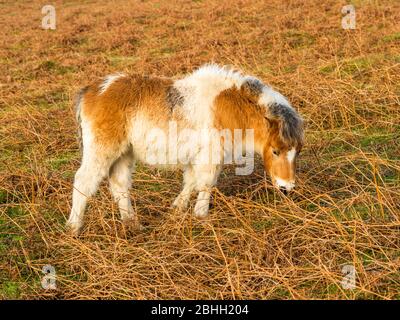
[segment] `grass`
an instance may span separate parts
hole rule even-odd
[[[117,1],[112,3],[95,1],[57,5],[57,30],[50,32],[38,29],[41,3],[19,4],[18,20],[13,2],[1,5],[0,12],[4,23],[0,37],[7,46],[0,51],[0,269],[0,299],[219,299],[398,299],[400,295],[400,114],[399,110],[400,54],[398,27],[400,4],[394,1],[353,1],[357,14],[357,30],[342,30],[340,24],[342,3],[334,1],[322,6],[320,1],[241,1],[240,5],[224,1],[180,1],[176,4],[147,1]],[[123,228],[105,181],[89,205],[82,235],[76,239],[65,233],[64,224],[70,209],[73,176],[80,162],[72,100],[78,89],[94,79],[115,72],[133,72],[164,76],[179,76],[208,61],[233,65],[259,77],[286,95],[306,120],[306,141],[298,167],[298,188],[289,198],[273,190],[258,158],[254,174],[247,177],[235,176],[231,167],[225,169],[213,194],[209,220],[200,221],[192,217],[193,201],[187,214],[179,214],[169,207],[181,187],[182,173],[160,171],[138,164],[130,196],[144,229],[135,233]],[[56,268],[58,290],[48,292],[41,287],[42,267],[48,263]],[[342,267],[347,264],[355,266],[357,274],[356,288],[348,291],[342,287]]]
[[[400,41],[400,32],[397,32],[389,35],[387,35],[383,37],[383,41],[387,42],[391,42]]]
[[[18,283],[17,283],[9,281],[8,282],[4,282],[2,285],[1,292],[1,296],[2,294],[4,298],[9,299],[18,299],[20,296],[20,289]]]

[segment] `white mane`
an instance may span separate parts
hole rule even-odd
[[[183,111],[189,120],[194,123],[198,127],[208,128],[212,126],[213,118],[212,108],[214,100],[219,93],[234,86],[240,87],[245,79],[245,77],[239,72],[226,67],[222,67],[215,64],[206,64],[185,77],[176,81],[174,85],[184,97]]]
[[[214,100],[222,91],[235,86],[239,89],[245,81],[258,79],[252,76],[242,74],[241,72],[225,66],[221,66],[211,63],[202,66],[190,74],[179,80],[175,81],[174,85],[184,97],[183,112],[188,120],[192,122],[197,127],[208,128],[212,126],[213,120],[213,111],[212,109]],[[290,107],[290,104],[285,97],[267,85],[263,84],[262,92],[259,98],[259,103],[267,108],[274,103],[282,104]]]

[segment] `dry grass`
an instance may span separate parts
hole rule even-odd
[[[42,1],[0,2],[1,27],[0,40],[0,298],[42,299],[46,298],[193,299],[303,299],[312,298],[335,299],[400,299],[400,103],[400,51],[399,38],[400,3],[395,1],[356,0],[357,30],[344,31],[340,26],[342,1],[272,1],[252,0],[230,1],[104,1],[55,1],[58,23],[56,32],[40,30]],[[278,195],[264,178],[260,162],[253,176],[242,178],[225,171],[213,196],[214,205],[209,221],[201,222],[188,215],[181,215],[168,208],[180,188],[181,174],[161,172],[144,167],[138,167],[131,196],[145,230],[135,233],[125,232],[105,184],[91,202],[82,236],[73,239],[64,232],[64,223],[70,209],[71,182],[80,161],[71,101],[74,93],[89,80],[115,71],[140,72],[169,76],[182,74],[210,60],[225,64],[232,64],[260,77],[288,96],[307,121],[306,146],[302,154],[299,172],[300,186],[291,198]],[[58,291],[45,291],[40,287],[41,269],[46,263],[55,266],[58,277]],[[347,264],[353,265],[357,272],[356,290],[343,290],[341,267]]]

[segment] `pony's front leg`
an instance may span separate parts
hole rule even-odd
[[[211,194],[212,187],[217,183],[217,180],[221,170],[221,167],[216,165],[200,165],[193,168],[196,181],[196,190],[199,192],[194,210],[194,214],[196,217],[203,218],[207,217],[209,209],[209,205]]]
[[[194,189],[196,185],[196,181],[195,179],[194,172],[191,166],[188,166],[185,170],[183,176],[184,176],[183,183],[183,188],[181,192],[176,198],[173,204],[173,207],[177,208],[179,210],[184,210],[187,208],[190,198],[191,194]]]

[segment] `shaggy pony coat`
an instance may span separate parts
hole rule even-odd
[[[199,217],[205,217],[208,213],[211,187],[215,186],[225,158],[232,155],[224,149],[217,153],[217,161],[198,161],[201,153],[214,140],[219,140],[223,143],[233,139],[233,135],[215,135],[222,130],[230,132],[240,129],[243,133],[242,138],[245,142],[248,129],[252,130],[252,143],[255,152],[262,156],[265,168],[277,187],[290,191],[294,186],[295,164],[297,155],[303,143],[303,130],[302,119],[285,97],[257,79],[226,67],[209,64],[178,80],[137,75],[115,74],[93,83],[80,91],[76,102],[76,106],[83,152],[81,166],[75,175],[72,208],[67,224],[76,233],[80,230],[88,197],[95,193],[102,179],[108,176],[111,192],[119,207],[123,221],[137,223],[129,195],[131,176],[135,161],[160,165],[171,169],[182,168],[184,172],[184,182],[182,191],[172,205],[182,210],[187,208],[192,191],[199,192],[193,213]],[[190,133],[183,138],[179,136],[174,140],[177,147],[173,150],[166,145],[172,133],[172,129],[177,132],[190,129]],[[163,161],[154,162],[149,160],[149,154],[163,155]],[[205,130],[210,133],[204,137],[194,133]],[[167,139],[161,139],[155,132],[164,133]],[[176,153],[184,156],[176,161]]]

